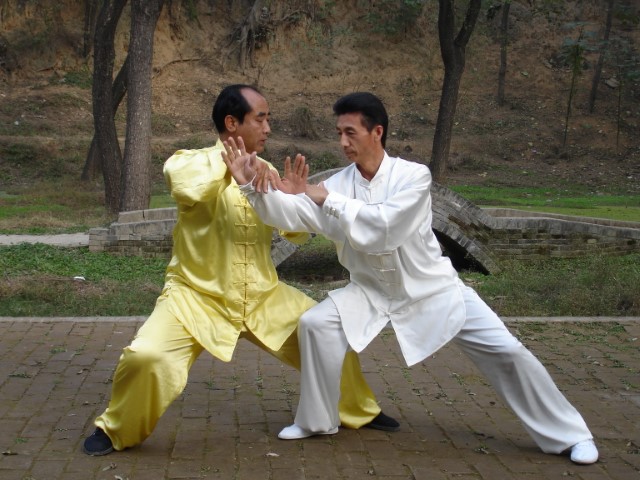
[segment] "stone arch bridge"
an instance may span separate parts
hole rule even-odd
[[[640,223],[630,222],[619,222],[595,218],[555,215],[543,213],[505,209],[482,209],[445,187],[434,183],[432,190],[433,228],[446,254],[457,269],[468,269],[489,273],[499,272],[502,261],[513,259],[533,261],[547,257],[568,258],[593,254],[620,255],[640,251]],[[91,251],[106,251],[114,254],[170,257],[173,227],[176,221],[176,208],[161,208],[120,213],[118,220],[106,228],[95,228],[90,231],[89,247]],[[296,250],[296,246],[281,238],[276,236],[272,246],[272,256],[277,266]],[[320,182],[338,170],[325,171],[310,177],[310,182]]]

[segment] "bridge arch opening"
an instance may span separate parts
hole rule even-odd
[[[488,269],[479,261],[474,257],[461,245],[455,240],[443,233],[435,229],[433,230],[441,246],[443,253],[443,255],[449,258],[453,266],[458,272],[463,271],[468,271],[479,272],[486,275],[490,273]]]

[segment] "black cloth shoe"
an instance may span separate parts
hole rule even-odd
[[[83,445],[83,452],[92,456],[101,456],[106,455],[114,451],[112,442],[103,430],[99,428],[96,428],[92,435],[86,438]]]
[[[385,431],[394,432],[400,430],[400,424],[394,419],[386,415],[381,411],[372,421],[364,426],[368,428]]]

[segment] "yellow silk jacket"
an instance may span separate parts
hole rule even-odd
[[[215,146],[198,150],[180,150],[166,161],[163,172],[172,196],[177,203],[178,217],[174,228],[172,258],[167,268],[164,288],[161,297],[168,302],[170,310],[205,349],[223,361],[230,361],[238,338],[243,330],[248,329],[269,348],[277,351],[285,340],[294,332],[301,314],[315,304],[313,300],[294,288],[279,281],[271,258],[272,228],[261,221],[231,176],[221,157],[223,145],[219,139]],[[300,244],[308,239],[308,234],[279,232],[289,240]]]

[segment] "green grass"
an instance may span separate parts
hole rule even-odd
[[[569,208],[547,207],[543,206],[535,207],[512,206],[504,206],[504,208],[512,208],[525,211],[531,211],[548,213],[566,215],[598,218],[629,222],[640,222],[640,207],[617,207],[613,206],[607,207],[600,207],[596,206],[591,208]]]
[[[87,67],[83,67],[77,70],[68,72],[64,77],[64,83],[69,84],[67,85],[77,86],[84,89],[88,89],[92,88],[92,73]]]
[[[640,222],[640,196],[603,194],[589,192],[581,188],[554,189],[542,188],[459,186],[450,186],[452,190],[479,206],[486,207],[493,207],[510,208],[560,214],[604,218],[623,221]]]
[[[502,273],[486,276],[474,273],[465,273],[460,276],[478,291],[481,296],[499,314],[507,316],[640,316],[640,254],[632,254],[617,257],[591,256],[574,259],[548,259],[534,263],[512,261],[504,264]]]
[[[23,245],[0,247],[0,316],[125,316],[149,314],[161,289],[167,261],[159,258],[125,257],[89,252],[87,248],[69,249],[43,245]],[[549,259],[532,264],[514,261],[504,265],[500,273],[488,276],[462,271],[461,276],[466,283],[474,287],[485,301],[501,316],[640,316],[640,253],[617,257],[590,256],[577,259]],[[282,280],[300,289],[316,300],[324,299],[329,291],[345,285],[349,275],[338,262],[332,244],[320,236],[316,236],[277,268]],[[85,280],[73,280],[81,276]]]
[[[86,232],[92,227],[109,225],[115,218],[107,213],[103,204],[103,194],[95,185],[65,178],[61,178],[57,182],[37,180],[25,187],[12,186],[0,192],[0,234],[46,234]]]
[[[148,278],[154,278],[159,272],[161,276],[167,263],[166,259],[145,259],[141,257],[133,257],[115,256],[105,253],[92,253],[86,248],[58,248],[42,244],[22,244],[13,246],[2,247],[2,258],[0,258],[0,265],[5,277],[19,276],[34,274],[55,275],[63,277],[83,276],[89,281],[112,280],[118,282],[128,282]]]
[[[0,271],[4,272],[0,280],[0,316],[41,316],[146,315],[150,313],[161,288],[167,263],[166,259],[115,256],[104,253],[92,253],[86,248],[67,249],[38,244],[23,244],[15,246],[0,247]],[[74,279],[81,276],[84,280]]]
[[[172,197],[167,193],[152,195],[150,202],[150,208],[164,208],[175,207],[176,204]]]

